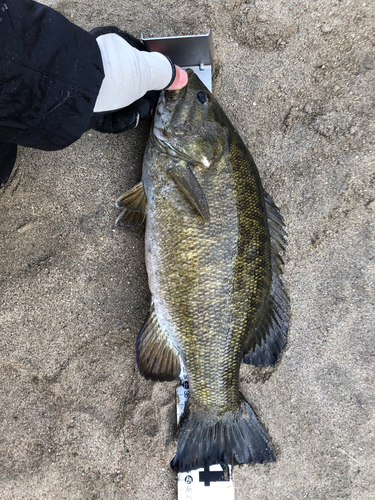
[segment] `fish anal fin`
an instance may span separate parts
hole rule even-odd
[[[143,181],[142,181],[137,184],[130,190],[125,193],[117,199],[116,204],[117,208],[121,209],[125,208],[131,211],[138,212],[145,214],[147,213],[147,200],[144,188]]]
[[[289,320],[289,300],[282,281],[280,277],[282,273],[283,260],[279,254],[283,251],[286,244],[286,233],[284,229],[284,221],[272,199],[266,192],[265,195],[265,203],[270,231],[272,278],[272,285],[268,299],[263,309],[263,313],[254,329],[249,332],[249,337],[245,340],[243,362],[257,366],[263,366],[274,365],[279,361],[282,351],[285,346]]]
[[[144,324],[138,336],[136,346],[136,359],[138,368],[140,373],[144,378],[156,381],[171,381],[178,378],[181,370],[179,356],[177,352],[169,341],[167,336],[163,331],[156,316],[153,304],[152,304]]]

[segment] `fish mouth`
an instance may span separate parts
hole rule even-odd
[[[161,93],[155,113],[151,137],[153,145],[161,152],[170,156],[172,156],[179,160],[182,160],[190,162],[192,161],[190,157],[172,145],[167,133],[166,135],[166,130],[169,124],[171,115],[175,106],[176,102],[180,101],[180,92],[184,91],[186,93],[186,86],[178,91],[168,91],[167,95],[165,90]],[[172,97],[168,96],[172,93]]]
[[[177,103],[184,100],[187,94],[189,85],[189,79],[187,83],[182,89],[172,91],[164,90],[161,92],[157,106],[156,106],[154,122],[156,126],[160,128],[164,128],[168,119],[174,108]],[[193,73],[192,70],[188,69],[187,72],[189,76]]]
[[[167,131],[171,121],[171,116],[173,115],[176,105],[184,100],[188,93],[190,78],[195,73],[189,68],[185,71],[187,71],[189,79],[186,85],[181,89],[173,91],[163,90],[160,95],[158,103],[155,111],[151,139],[153,144],[159,151],[180,161],[182,160],[191,164],[199,164],[205,167],[205,164],[196,160],[172,144],[172,142]]]

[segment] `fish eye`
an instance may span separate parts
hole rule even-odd
[[[205,93],[203,92],[198,92],[197,94],[197,98],[199,101],[199,102],[203,104],[206,103],[207,99],[207,97]]]

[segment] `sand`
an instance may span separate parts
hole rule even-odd
[[[267,430],[277,451],[277,463],[234,467],[235,500],[374,499],[374,270],[375,256],[373,224],[375,211],[374,164],[374,4],[367,0],[317,1],[201,0],[159,1],[44,1],[87,30],[95,26],[115,24],[137,36],[165,36],[213,32],[214,54],[213,92],[240,133],[257,163],[264,184],[283,214],[289,235],[284,278],[291,301],[292,318],[286,351],[276,368],[241,368],[241,388]],[[114,228],[116,198],[140,179],[142,158],[150,123],[143,123],[139,128],[116,137],[89,132],[65,151],[47,153],[21,147],[12,181],[0,191],[1,302],[0,311],[0,499],[47,499],[92,500],[97,499],[168,500],[177,498],[176,474],[168,466],[176,450],[175,383],[152,383],[140,378],[135,363],[135,340],[147,312],[150,299],[144,262],[144,231]]]

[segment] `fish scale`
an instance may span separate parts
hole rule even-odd
[[[142,375],[153,380],[171,380],[178,377],[181,358],[186,368],[189,382],[189,399],[186,413],[180,423],[178,449],[171,466],[180,472],[217,463],[228,464],[275,461],[275,456],[267,435],[250,406],[239,391],[239,371],[242,360],[260,366],[277,363],[284,345],[288,323],[288,300],[280,278],[282,261],[279,255],[285,243],[283,221],[271,198],[264,193],[254,161],[238,134],[213,96],[193,72],[189,71],[188,86],[175,93],[163,92],[160,97],[144,158],[142,182],[116,202],[124,210],[118,220],[141,222],[142,216],[127,213],[138,210],[146,214],[146,262],[152,301],[149,313],[137,339],[137,364]],[[273,228],[270,235],[268,220]]]

